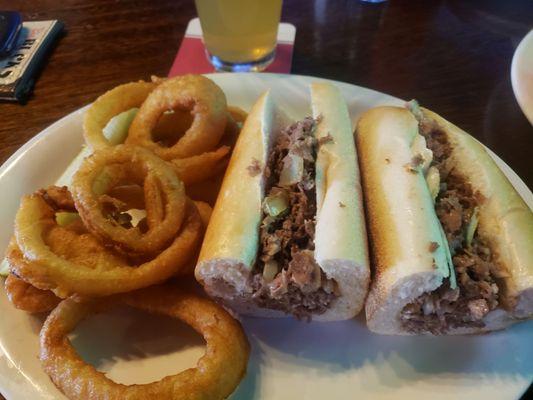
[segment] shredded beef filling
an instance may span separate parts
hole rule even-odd
[[[490,249],[475,230],[472,237],[468,238],[468,231],[477,208],[484,200],[481,194],[473,191],[472,187],[460,176],[454,172],[453,167],[447,160],[451,153],[451,148],[445,134],[437,128],[421,125],[421,132],[426,138],[427,146],[433,153],[432,165],[438,168],[440,176],[440,190],[435,203],[436,212],[447,238],[450,248],[458,287],[451,289],[449,279],[435,291],[424,294],[411,303],[405,306],[401,313],[401,319],[405,328],[414,333],[423,333],[444,334],[451,328],[484,326],[483,317],[499,305],[499,291],[495,279],[504,277],[505,274],[494,261]]]
[[[337,282],[327,278],[314,259],[314,242],[316,207],[315,176],[315,165],[318,143],[313,133],[317,122],[311,118],[307,118],[290,126],[282,132],[269,156],[265,172],[267,180],[265,189],[264,218],[261,225],[259,255],[252,279],[253,297],[257,304],[267,308],[284,311],[302,319],[310,319],[311,315],[324,313],[338,294]]]

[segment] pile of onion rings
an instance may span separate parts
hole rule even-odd
[[[162,282],[177,274],[188,272],[189,264],[199,245],[203,229],[202,221],[194,203],[190,202],[186,208],[183,223],[178,234],[168,246],[155,256],[144,257],[136,253],[129,255],[108,246],[92,233],[67,238],[65,248],[58,252],[46,242],[47,233],[61,231],[61,227],[57,226],[54,210],[38,195],[23,197],[15,222],[15,234],[16,242],[24,256],[25,263],[10,264],[12,272],[37,288],[44,290],[51,290],[62,298],[75,294],[92,297],[104,296],[126,292]],[[91,227],[85,226],[90,231]]]
[[[240,324],[215,303],[185,290],[183,285],[162,284],[169,279],[186,280],[192,275],[204,230],[210,218],[215,197],[232,149],[246,115],[241,109],[227,106],[224,94],[218,86],[203,76],[189,75],[170,79],[152,78],[151,82],[134,82],[118,86],[98,98],[86,112],[83,126],[85,139],[91,151],[74,175],[70,188],[53,186],[23,197],[15,219],[15,231],[6,253],[9,270],[5,285],[8,298],[16,308],[32,313],[50,312],[41,332],[41,360],[44,368],[58,388],[70,398],[83,399],[118,398],[221,399],[230,395],[245,374],[249,351],[249,346]],[[92,313],[120,303],[182,320],[203,335],[207,343],[207,354],[200,359],[197,367],[146,385],[124,385],[113,382],[77,356],[66,336],[80,320]]]
[[[122,143],[143,147],[153,152],[158,156],[171,164],[179,178],[187,185],[205,181],[222,172],[226,167],[231,147],[221,143],[234,144],[234,138],[246,116],[245,112],[235,107],[227,107],[225,96],[221,89],[209,79],[200,75],[186,75],[170,79],[152,78],[152,82],[139,81],[118,86],[99,97],[91,106],[85,115],[83,127],[85,140],[93,151],[112,147]],[[136,114],[125,133],[108,139],[104,132],[106,125],[114,116],[136,109]]]

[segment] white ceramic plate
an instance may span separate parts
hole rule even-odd
[[[511,78],[513,90],[520,106],[529,121],[533,124],[533,30],[531,30],[522,40],[514,53],[511,68]]]
[[[366,328],[363,316],[354,320],[336,323],[304,323],[289,319],[245,319],[243,323],[253,348],[247,375],[231,399],[423,399],[518,399],[533,378],[533,322],[524,322],[504,331],[481,336],[463,337],[389,337],[372,334]],[[71,337],[74,345],[84,358],[115,380],[124,383],[147,383],[194,365],[203,352],[202,340],[181,324],[123,309],[93,317],[82,324]],[[0,251],[7,244],[20,196],[57,181],[82,147],[82,109],[55,123],[21,148],[0,168],[0,191],[2,195],[0,211]],[[64,399],[41,369],[38,359],[38,333],[43,320],[14,309],[9,303],[2,288],[0,292],[0,390],[8,400]],[[279,101],[297,117],[306,114],[307,84],[317,78],[263,74],[218,74],[210,76],[224,89],[230,103],[248,109],[259,95],[269,87],[280,94]],[[400,100],[387,95],[352,85],[336,82],[347,100],[353,121],[367,108],[383,104],[403,104]],[[494,159],[532,208],[533,196],[520,179],[498,157]]]

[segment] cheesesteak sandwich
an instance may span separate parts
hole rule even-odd
[[[369,274],[366,234],[357,159],[348,111],[340,92],[333,85],[311,84],[312,117],[291,123],[267,92],[255,104],[244,125],[234,151],[204,239],[195,274],[208,293],[239,313],[250,315],[275,317],[291,314],[300,319],[327,321],[352,318],[362,307],[368,290]]]
[[[357,125],[356,138],[360,158],[370,236],[376,272],[366,305],[367,324],[372,331],[385,334],[459,334],[476,333],[500,329],[533,315],[533,213],[500,170],[481,144],[458,128],[432,112],[418,107],[417,102],[410,102],[407,108],[380,107],[366,111]]]

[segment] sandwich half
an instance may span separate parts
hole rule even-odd
[[[384,334],[464,334],[484,332],[503,328],[533,315],[533,213],[480,143],[460,129],[429,110],[419,108],[416,102],[410,102],[407,108],[379,107],[367,111],[358,122],[356,138],[360,158],[373,262],[375,269],[372,285],[366,305],[367,326],[373,331]]]
[[[311,85],[312,116],[296,122],[289,120],[267,91],[257,102],[246,120],[231,158],[204,240],[195,273],[197,279],[209,294],[237,312],[248,315],[268,317],[292,315],[300,319],[331,321],[351,318],[362,309],[369,285],[368,251],[357,157],[347,107],[338,89],[329,84],[317,83]]]

